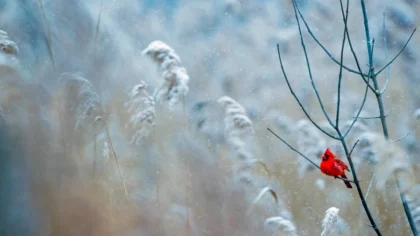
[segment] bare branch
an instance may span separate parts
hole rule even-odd
[[[299,8],[296,4],[296,8],[308,32],[314,40],[333,61],[337,64],[341,66],[348,71],[356,74],[360,74],[362,72],[350,68],[344,65],[337,60],[323,45],[317,38],[313,33],[306,21],[301,12]],[[364,74],[364,76],[367,76],[367,74]]]
[[[361,67],[356,54],[353,47],[349,32],[349,30],[348,29],[346,33],[347,35],[348,43],[353,56],[358,69],[362,78],[370,89],[376,94],[377,93],[375,89],[370,85],[369,78],[367,79],[366,80],[365,75],[362,71]],[[372,77],[371,70],[372,67],[371,66],[372,64],[370,60],[370,66],[368,75],[366,75],[366,77]],[[341,7],[341,11],[343,16],[345,15],[342,3],[342,1],[340,0]]]
[[[374,91],[378,103],[380,114],[382,127],[385,139],[389,140],[388,128],[386,123],[386,119],[384,115],[384,107],[382,97],[382,93],[378,91],[379,87],[376,79],[377,75],[393,62],[402,52],[405,48],[411,39],[416,30],[415,28],[406,43],[401,50],[391,61],[375,74],[372,75],[372,78],[375,89]],[[414,236],[415,235],[419,235],[412,215],[409,207],[406,201],[404,192],[402,192],[398,184],[399,182],[397,177],[395,177],[397,181],[397,185],[400,196],[405,213],[411,229]],[[361,0],[361,3],[364,21],[366,40],[369,43],[370,39],[368,21],[364,0]],[[372,65],[371,61],[373,57],[369,50],[369,44],[368,45],[368,53],[370,64]],[[380,233],[378,229],[374,227],[377,234],[380,235]],[[369,214],[368,216],[371,223],[373,220]],[[370,73],[374,72],[373,71],[372,66],[370,69]]]
[[[375,74],[376,76],[380,74],[381,72],[395,61],[404,50],[410,41],[412,37],[416,31],[416,28],[415,28],[408,39],[403,47],[396,56],[381,69]]]
[[[357,114],[349,128],[344,135],[343,138],[345,138],[351,130],[354,125],[357,121],[360,115],[366,101],[367,97],[367,93],[370,86],[370,80],[373,70],[372,64],[372,60],[374,45],[374,40],[373,38],[372,47],[369,41],[368,43],[369,53],[369,71],[368,78],[366,82],[367,87],[366,88],[361,106],[360,107]],[[359,65],[357,57],[352,47],[351,40],[348,32],[347,30],[347,35],[350,47],[357,65],[360,70],[360,65]],[[344,17],[344,11],[342,3],[342,0],[340,0],[342,14]],[[373,89],[374,93],[377,94],[376,89]],[[370,42],[370,39],[366,39],[369,40]]]
[[[343,61],[344,49],[346,38],[347,29],[348,9],[348,5],[349,1],[347,1],[346,13],[347,14],[343,15],[344,29],[342,44],[341,48],[340,63],[339,77],[338,79],[337,100],[336,117],[336,121],[335,128],[338,129],[339,125],[340,106],[341,94],[341,87],[342,77]]]
[[[319,126],[319,125],[315,123],[306,110],[303,106],[301,102],[297,96],[292,89],[290,84],[286,73],[282,62],[281,55],[280,51],[279,44],[277,44],[277,50],[280,64],[281,68],[283,74],[290,91],[293,96],[298,103],[304,113],[311,123],[315,125],[319,130],[328,136],[336,140],[338,140],[338,138],[330,134]]]
[[[346,137],[353,127],[354,125],[357,121],[360,115],[365,103],[367,99],[367,97],[369,86],[368,86],[370,79],[370,77],[368,77],[368,80],[366,84],[367,84],[364,95],[362,103],[360,107],[356,116],[348,129],[345,133],[343,137],[344,138]]]
[[[327,120],[332,127],[335,127],[325,109],[322,101],[319,94],[316,86],[314,82],[311,70],[309,59],[307,53],[306,48],[302,34],[301,30],[300,23],[296,9],[296,4],[295,0],[293,0],[294,9],[296,21],[298,26],[301,43],[302,48],[304,53],[310,79],[312,87],[315,93],[321,108]]]

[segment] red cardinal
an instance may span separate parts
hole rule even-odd
[[[329,176],[347,178],[345,174],[345,170],[350,171],[348,167],[344,162],[339,159],[331,152],[329,148],[327,148],[323,156],[322,157],[322,161],[320,165],[320,168],[321,172]],[[348,188],[352,188],[352,187],[350,183],[351,182],[345,181],[344,182],[347,187]]]

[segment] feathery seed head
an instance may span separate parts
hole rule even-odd
[[[92,84],[88,80],[77,74],[73,73],[62,73],[59,77],[57,83],[61,92],[61,96],[60,101],[65,104],[61,104],[66,110],[67,114],[73,114],[76,116],[74,122],[74,130],[79,131],[93,124],[96,120],[96,118],[102,114],[102,109],[100,104],[99,97],[96,92],[94,92]]]
[[[185,97],[188,92],[189,88],[188,89],[189,77],[187,71],[184,67],[181,67],[181,61],[178,55],[174,51],[174,50],[164,43],[160,41],[154,41],[149,44],[147,48],[143,50],[142,54],[147,56],[151,58],[154,62],[158,64],[158,67],[161,74],[162,80],[159,85],[154,92],[154,96],[158,102],[168,102],[171,109],[177,104]]]
[[[280,235],[295,236],[297,235],[296,230],[296,228],[292,221],[291,221],[280,216],[275,216],[277,217],[271,217],[266,219],[264,225],[268,231],[269,230],[274,235]]]
[[[138,85],[134,86],[129,95],[129,100],[125,104],[126,109],[130,116],[129,122],[126,127],[131,129],[130,130],[134,131],[131,138],[131,143],[137,145],[143,137],[148,136],[150,129],[156,124],[154,123],[155,117],[155,106],[153,97],[149,96],[149,94],[147,90],[148,86],[144,81],[140,81]]]
[[[321,236],[325,236],[344,235],[346,230],[346,224],[344,220],[340,218],[341,217],[337,214],[339,213],[339,209],[335,207],[331,207],[326,211],[325,216],[322,222],[323,232],[322,230]]]

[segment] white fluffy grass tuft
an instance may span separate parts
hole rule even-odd
[[[79,132],[83,129],[88,128],[93,125],[97,116],[101,115],[102,109],[100,104],[99,97],[93,89],[92,85],[89,81],[78,74],[70,73],[64,73],[59,76],[57,83],[61,92],[60,98],[60,106],[65,107],[65,114],[74,114],[74,118],[72,121],[74,125],[74,129]]]
[[[138,145],[141,139],[149,135],[151,129],[155,124],[155,106],[153,97],[149,96],[149,94],[147,90],[148,86],[144,81],[140,81],[140,83],[134,86],[134,87],[129,94],[129,100],[125,104],[127,111],[130,115],[129,122],[126,127],[133,131],[130,143],[133,144]]]
[[[0,50],[5,53],[11,55],[15,55],[15,56],[19,54],[19,49],[16,43],[10,40],[8,36],[7,32],[0,30]]]
[[[296,229],[296,228],[292,221],[291,221],[280,216],[275,216],[277,217],[271,217],[266,219],[264,225],[267,232],[272,234],[269,235],[276,235],[293,236],[297,236]]]
[[[349,229],[345,221],[338,215],[339,211],[339,209],[335,207],[331,207],[326,211],[325,216],[322,222],[323,232],[322,230],[321,236],[333,236],[337,235],[338,236],[349,235]]]
[[[154,96],[157,102],[168,102],[170,108],[172,108],[177,104],[182,101],[187,94],[189,89],[188,84],[190,78],[189,77],[185,68],[181,66],[181,61],[179,57],[174,50],[164,43],[160,41],[154,41],[148,45],[146,49],[143,50],[142,54],[147,56],[151,58],[154,62],[158,64],[158,69],[161,74],[162,80],[154,92]]]
[[[235,152],[237,157],[241,160],[248,160],[252,159],[252,153],[248,149],[246,143],[246,139],[250,137],[253,133],[253,123],[246,114],[245,109],[237,102],[233,99],[227,96],[222,96],[218,101],[224,108],[225,115],[224,113],[225,134],[228,142]]]

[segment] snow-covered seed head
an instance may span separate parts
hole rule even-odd
[[[140,81],[140,83],[134,86],[129,95],[129,100],[125,103],[125,107],[130,117],[127,126],[129,130],[133,131],[131,138],[131,143],[137,145],[143,137],[147,136],[150,132],[151,128],[155,125],[154,121],[155,119],[155,106],[153,97],[149,96],[149,94],[147,90],[148,86],[144,81]]]
[[[168,63],[170,62],[179,64],[182,62],[181,61],[178,55],[176,55],[175,51],[170,47],[166,44],[161,41],[157,40],[152,42],[142,51],[142,54],[147,56],[149,57],[156,62],[156,63],[161,64],[165,62]]]
[[[18,55],[19,51],[19,49],[16,43],[10,40],[9,39],[7,32],[0,30],[0,50],[5,53],[11,55]]]
[[[245,109],[237,102],[230,97],[224,96],[217,101],[224,107],[224,116],[225,132],[226,138],[229,144],[235,152],[237,157],[242,160],[247,160],[252,158],[252,155],[247,146],[246,139],[250,137],[253,133],[253,123],[246,114]]]
[[[228,133],[228,137],[236,133],[253,133],[252,122],[246,114],[245,109],[237,102],[231,98],[227,96],[222,96],[224,97],[219,98],[218,102],[224,107],[225,115],[225,129]]]
[[[57,83],[61,92],[61,96],[60,101],[66,104],[62,104],[66,109],[66,114],[74,114],[74,130],[79,131],[89,126],[98,119],[96,118],[101,115],[102,109],[100,103],[99,98],[96,92],[94,92],[92,84],[89,81],[78,74],[72,73],[64,73],[59,76]]]
[[[345,234],[345,224],[344,220],[341,219],[338,214],[339,213],[339,209],[335,207],[331,207],[326,211],[325,216],[322,222],[323,232],[322,230],[321,236],[326,236],[341,235]]]
[[[296,228],[292,221],[289,220],[279,216],[275,216],[277,217],[271,217],[266,219],[264,224],[266,231],[267,231],[273,235],[297,236],[296,229]]]
[[[154,41],[149,44],[147,48],[143,50],[142,54],[147,56],[153,60],[154,62],[158,64],[158,68],[161,75],[162,80],[159,85],[154,92],[154,96],[157,102],[168,102],[170,109],[184,99],[187,94],[189,89],[188,85],[189,81],[189,77],[186,69],[181,66],[181,61],[178,55],[174,51],[174,50],[164,43],[160,41]]]

